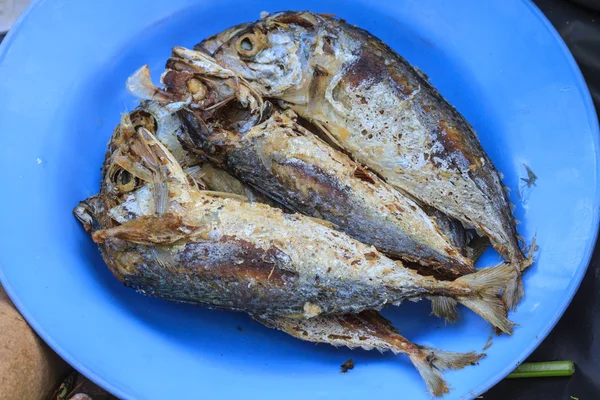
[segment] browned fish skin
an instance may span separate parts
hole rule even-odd
[[[192,132],[197,123],[188,123],[195,142],[221,166],[230,170],[239,178],[273,197],[276,201],[302,213],[332,222],[339,229],[364,243],[373,245],[386,254],[458,276],[474,272],[471,261],[461,255],[441,232],[432,219],[415,203],[384,182],[374,174],[362,168],[343,153],[336,151],[291,119],[296,116],[276,113],[271,118],[242,135],[224,131],[206,133],[201,131]],[[197,117],[187,111],[183,118],[188,121]]]
[[[378,253],[375,249],[302,215],[290,215],[261,204],[252,204],[201,192],[188,183],[188,179],[170,152],[146,128],[133,126],[126,115],[110,144],[104,171],[104,177],[100,195],[80,205],[75,211],[78,218],[93,230],[93,239],[101,245],[105,260],[115,275],[126,284],[146,293],[169,299],[262,314],[310,317],[322,314],[338,314],[379,308],[386,304],[425,297],[452,298],[470,308],[506,332],[512,332],[512,323],[505,318],[506,311],[497,293],[505,284],[511,270],[504,267],[486,269],[451,282],[441,282],[429,277],[423,277]],[[99,197],[102,201],[102,208],[94,204]]]
[[[504,294],[510,306],[515,306],[523,294],[520,271],[532,263],[519,249],[515,225],[499,174],[482,148],[475,132],[468,123],[419,72],[382,42],[365,31],[341,21],[307,12],[282,12],[274,14],[241,29],[219,47],[212,46],[214,57],[223,65],[237,72],[264,96],[274,98],[320,127],[359,162],[369,167],[393,185],[401,188],[421,201],[438,209],[489,238],[496,249],[515,266],[515,282]]]
[[[281,330],[299,339],[313,342],[328,343],[337,347],[344,346],[351,348],[359,347],[368,350],[376,349],[382,352],[391,351],[395,354],[403,353],[410,357],[411,361],[423,378],[430,393],[435,396],[440,396],[449,392],[447,384],[442,377],[441,372],[449,369],[460,369],[469,365],[473,365],[485,355],[473,352],[465,353],[448,352],[418,345],[412,343],[398,333],[388,320],[375,311],[365,311],[358,314],[349,314],[337,316],[324,316],[303,320],[284,318],[275,318],[267,316],[253,316],[260,322],[270,327]]]
[[[448,369],[459,369],[476,363],[485,354],[449,352],[413,344],[397,333],[390,323],[375,311],[364,311],[358,314],[322,316],[306,319],[288,318],[269,315],[253,316],[260,322],[270,327],[279,329],[299,339],[353,348],[360,347],[366,350],[376,349],[382,352],[389,350],[396,354],[401,353],[407,354],[423,378],[430,393],[435,396],[441,396],[449,391],[441,373]],[[153,288],[156,280],[165,279],[170,280],[172,275],[183,275],[182,267],[178,267],[171,252],[158,246],[147,251],[135,252],[128,251],[133,245],[117,240],[109,241],[98,245],[105,259],[117,277],[127,284],[145,293],[177,301],[189,301],[190,292],[183,284],[180,290],[161,292],[147,292],[148,288]],[[172,119],[169,111],[152,102],[147,102],[129,115],[132,126],[142,127],[153,133],[184,165],[193,166],[185,171],[196,176],[187,180],[198,186],[243,196],[252,201],[262,201],[266,200],[223,171],[207,166],[198,167],[199,159],[183,150],[175,139],[179,130],[178,123]],[[93,196],[76,207],[75,214],[82,222],[86,231],[91,233],[116,225],[105,207],[107,196],[114,202],[124,201],[123,195],[131,194],[141,183],[129,184],[139,178],[128,181],[122,179],[122,172],[113,172],[117,184],[111,189],[112,181],[105,181],[103,185],[104,196],[100,195]],[[239,264],[239,260],[227,260],[234,252],[220,256],[218,265],[213,265],[209,274],[216,274],[220,279],[247,274],[264,279],[266,269],[256,264],[249,266]],[[135,266],[145,255],[149,264],[157,263],[168,272],[161,274],[158,270],[148,269],[146,274],[138,274],[139,280],[129,278],[132,272],[127,266]],[[271,269],[267,278],[269,284],[285,284],[286,274]],[[119,145],[123,145],[120,125],[115,132],[111,146],[113,150]],[[269,268],[273,268],[269,263],[270,257],[275,255],[260,253],[260,261]],[[168,215],[163,220],[172,222],[176,227],[181,221]],[[211,242],[205,245],[205,253],[210,253]],[[105,172],[111,171],[111,166],[109,162],[104,167]],[[165,232],[157,232],[168,238],[168,228]],[[246,251],[243,243],[230,243],[241,246]]]
[[[374,245],[388,255],[425,266],[438,271],[427,271],[430,276],[434,272],[450,277],[474,272],[471,260],[463,256],[441,232],[433,220],[411,199],[385,183],[377,176],[361,167],[342,153],[333,149],[287,116],[278,113],[249,132],[231,133],[218,127],[250,127],[252,123],[244,120],[256,114],[238,101],[231,101],[217,108],[205,106],[206,99],[239,97],[231,91],[232,72],[221,72],[225,79],[214,76],[205,70],[215,62],[209,58],[179,47],[167,64],[168,70],[163,76],[167,87],[165,96],[180,102],[190,101],[189,106],[181,111],[189,133],[182,132],[179,138],[184,147],[191,152],[201,154],[211,162],[228,169],[245,181],[290,209],[333,222],[340,229],[365,243]],[[199,102],[190,99],[190,80],[211,82],[211,87],[205,91]],[[179,69],[171,69],[177,64]],[[262,102],[255,100],[256,106]],[[220,90],[225,93],[212,93]],[[157,88],[153,92],[162,92]]]

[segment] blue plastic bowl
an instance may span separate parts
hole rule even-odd
[[[520,325],[512,337],[496,337],[479,366],[445,374],[453,389],[448,399],[474,398],[508,374],[537,346],[557,321],[575,293],[589,261],[598,229],[598,125],[588,91],[575,63],[556,32],[529,1],[430,0],[339,2],[327,1],[202,1],[172,0],[168,2],[124,1],[80,2],[49,0],[34,2],[6,38],[0,49],[0,172],[2,179],[0,260],[2,284],[31,325],[64,358],[88,377],[122,398],[167,399],[179,398],[362,399],[374,396],[401,399],[430,399],[418,374],[404,357],[340,349],[303,342],[258,325],[242,314],[215,311],[148,298],[123,287],[107,270],[95,246],[70,212],[77,202],[97,192],[106,143],[122,112],[133,109],[136,103],[123,86],[128,75],[147,62],[154,71],[161,71],[173,45],[192,46],[201,39],[239,22],[257,19],[261,10],[304,9],[336,14],[372,32],[429,75],[434,85],[465,115],[479,133],[483,145],[511,188],[521,235],[530,240],[536,233],[540,249],[538,261],[525,275],[526,298],[512,318]],[[490,333],[489,325],[464,308],[460,322],[449,327],[430,315],[424,301],[385,311],[404,335],[418,343],[455,351],[482,350]],[[520,178],[526,176],[525,163],[538,175],[537,186],[526,188]],[[341,374],[338,366],[352,356],[357,366],[349,374]],[[490,250],[478,265],[496,264],[498,256]]]

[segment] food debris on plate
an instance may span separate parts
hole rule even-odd
[[[349,359],[341,365],[341,371],[342,373],[346,373],[350,370],[354,369],[354,363],[352,359]]]

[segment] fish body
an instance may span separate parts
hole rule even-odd
[[[91,229],[93,239],[100,245],[107,265],[122,282],[142,292],[162,298],[260,314],[308,318],[323,314],[340,314],[380,308],[385,305],[429,297],[452,307],[457,301],[472,309],[506,332],[512,332],[512,327],[498,293],[506,282],[508,270],[505,266],[487,269],[447,282],[423,276],[386,257],[374,248],[302,215],[284,213],[269,206],[206,194],[190,184],[188,178],[173,156],[147,128],[134,126],[126,115],[109,146],[109,153],[103,169],[104,179],[100,194],[76,208],[76,216]],[[101,207],[96,206],[99,198]]]
[[[255,319],[267,326],[281,330],[298,339],[319,343],[327,343],[338,347],[361,348],[365,350],[377,349],[381,352],[390,351],[396,354],[406,354],[417,369],[424,380],[430,393],[435,396],[441,396],[449,391],[448,387],[441,375],[442,370],[459,369],[469,365],[473,365],[485,355],[473,352],[465,353],[449,352],[419,345],[412,343],[397,332],[390,322],[375,311],[366,311],[361,313],[330,316],[323,316],[302,320],[286,318],[274,318],[267,316],[254,316]]]
[[[308,12],[282,12],[273,14],[239,30],[231,30],[217,41],[213,38],[198,45],[199,51],[209,51],[220,64],[236,72],[265,97],[278,100],[280,105],[291,109],[317,126],[335,143],[346,151],[358,162],[374,171],[389,183],[409,193],[417,199],[460,221],[466,226],[489,238],[493,246],[516,267],[514,283],[506,292],[506,299],[513,307],[523,295],[519,272],[532,262],[524,256],[519,246],[510,206],[499,174],[481,146],[476,133],[463,116],[442,97],[425,76],[378,39],[367,32],[342,21]]]
[[[141,171],[152,170],[155,159],[171,161],[164,149],[169,150],[193,166],[186,169],[188,183],[197,188],[217,190],[246,198],[253,196],[252,190],[225,172],[207,164],[199,166],[193,154],[187,154],[174,139],[180,130],[167,109],[154,102],[143,102],[141,107],[130,114],[116,130],[109,148],[112,152],[102,170],[112,178],[103,181],[101,193],[82,202],[74,211],[88,232],[92,233],[116,226],[120,222],[134,221],[146,214],[151,214],[149,203],[155,182],[141,183],[135,173],[136,166]],[[485,354],[450,352],[414,344],[399,334],[395,328],[376,311],[370,310],[356,314],[320,315],[310,318],[291,318],[270,314],[250,314],[259,322],[269,327],[281,330],[299,339],[353,348],[359,347],[368,350],[391,351],[395,354],[406,354],[423,378],[430,393],[435,396],[441,396],[450,390],[441,373],[448,369],[459,369],[476,363]],[[115,275],[126,284],[146,294],[182,302],[198,302],[193,292],[194,283],[190,284],[200,273],[184,266],[199,265],[198,261],[177,263],[173,250],[160,245],[144,248],[140,245],[113,238],[99,244],[102,255]],[[214,279],[238,283],[241,275],[251,276],[251,284],[261,283],[268,268],[267,284],[284,285],[293,281],[293,277],[273,268],[270,263],[277,254],[261,254],[248,264],[253,252],[246,243],[229,242],[229,252],[223,252],[224,246],[208,242],[195,244],[198,255],[209,279],[215,285]],[[133,139],[133,126],[154,132],[156,139],[160,138],[165,147],[156,144],[136,148],[154,151],[155,157],[149,156],[150,163],[131,163],[119,158],[128,153],[126,142]],[[185,180],[182,174],[183,170],[174,166],[161,175],[169,182],[168,190],[178,192]],[[125,180],[122,165],[126,165],[133,171]],[[307,313],[315,312],[314,307],[308,304],[303,311]],[[118,203],[129,203],[130,207],[121,207]],[[263,200],[258,193],[252,200]],[[137,139],[152,139],[146,134]],[[241,254],[236,258],[236,245]],[[115,206],[112,213],[106,207]],[[156,229],[149,229],[147,233],[156,232]],[[136,241],[145,240],[142,235]],[[179,198],[177,202],[186,203]]]
[[[416,203],[383,181],[375,174],[362,168],[343,153],[335,150],[293,120],[293,111],[286,114],[275,113],[266,121],[243,134],[223,131],[211,132],[190,132],[194,137],[194,142],[203,146],[202,150],[246,183],[268,194],[278,202],[301,213],[332,222],[336,228],[365,243],[373,245],[385,254],[453,274],[458,276],[474,272],[471,261],[462,255],[441,232],[434,221]],[[186,113],[184,118],[195,118],[194,114]]]
[[[453,277],[474,272],[472,262],[450,243],[459,236],[449,238],[444,235],[434,220],[427,215],[416,202],[386,183],[373,173],[363,168],[343,153],[334,149],[297,123],[293,112],[289,110],[290,117],[277,112],[262,124],[258,118],[244,123],[244,116],[253,116],[252,104],[259,105],[261,101],[246,102],[246,108],[230,90],[231,86],[197,63],[198,53],[178,48],[169,62],[163,79],[177,83],[166,86],[167,95],[179,101],[191,97],[188,83],[190,79],[214,83],[200,102],[191,102],[190,106],[179,112],[188,129],[179,138],[189,151],[202,154],[211,162],[229,170],[245,182],[289,209],[332,222],[337,228],[393,257],[420,264],[421,270]],[[204,99],[223,98],[228,95],[232,98],[224,111],[204,106]],[[231,121],[237,121],[238,132],[222,128],[233,126]],[[451,234],[458,231],[448,224],[446,231]],[[234,72],[221,74],[231,79]],[[210,58],[202,55],[206,64]],[[222,82],[218,87],[214,82]]]

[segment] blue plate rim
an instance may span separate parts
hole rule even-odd
[[[530,11],[542,24],[546,30],[556,42],[572,71],[577,83],[577,88],[585,105],[586,112],[593,137],[593,143],[596,156],[596,193],[600,188],[600,144],[600,127],[597,113],[589,90],[582,73],[572,54],[560,35],[538,7],[530,0],[521,0]],[[0,283],[15,306],[28,323],[42,339],[47,344],[65,361],[89,379],[114,395],[124,399],[129,398],[128,394],[124,392],[80,363],[67,351],[54,341],[29,313],[4,276],[2,266],[0,266]],[[517,365],[523,362],[541,343],[555,326],[563,315],[578,290],[588,268],[598,239],[600,224],[600,198],[596,195],[596,202],[593,208],[592,225],[597,227],[592,239],[588,243],[575,274],[572,278],[571,289],[561,304],[560,309],[546,325],[544,329],[529,346],[522,351]],[[0,45],[0,64],[3,60],[14,39],[13,38],[22,28],[23,23],[31,12],[49,0],[33,0],[15,22],[8,32]],[[492,378],[470,392],[475,398],[491,388],[513,371],[516,366],[509,364]]]
[[[554,38],[572,70],[577,81],[577,86],[585,105],[593,139],[596,156],[596,195],[600,186],[600,166],[598,152],[600,148],[600,126],[597,113],[588,86],[576,61],[561,36],[548,19],[532,0],[521,0],[542,24],[548,33]],[[548,335],[562,317],[576,294],[587,271],[598,239],[600,227],[600,200],[597,195],[592,217],[593,221],[592,225],[597,227],[592,239],[588,243],[585,253],[577,270],[577,274],[572,279],[574,283],[561,305],[560,310],[530,345],[522,352],[517,365],[521,364],[541,343]],[[476,397],[488,390],[512,372],[516,366],[508,365],[486,384],[487,388],[478,387],[474,392]]]

